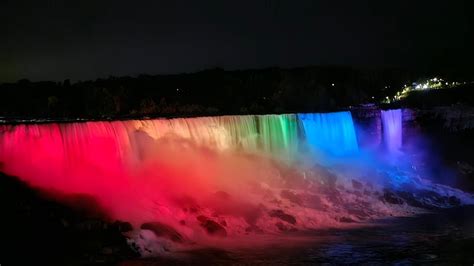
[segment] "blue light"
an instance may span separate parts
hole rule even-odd
[[[312,150],[316,152],[321,152],[329,155],[340,156],[349,155],[358,151],[358,145],[353,122],[352,117],[350,112],[337,112],[321,114],[317,113],[311,114],[298,114],[298,117],[302,123],[306,140]]]

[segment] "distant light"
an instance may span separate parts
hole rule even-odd
[[[177,88],[176,91],[179,92],[179,88]]]
[[[370,98],[374,99],[376,97],[373,96]]]
[[[445,85],[448,85],[448,82],[446,82]]]
[[[336,85],[333,83],[330,85],[334,87]]]

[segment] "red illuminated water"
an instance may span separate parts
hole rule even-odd
[[[411,215],[419,210],[415,206],[391,204],[384,199],[384,190],[391,181],[406,177],[407,173],[393,171],[387,174],[376,168],[363,168],[353,159],[341,167],[323,167],[309,154],[295,160],[288,160],[297,149],[292,143],[305,143],[296,133],[297,127],[292,116],[273,116],[254,124],[252,117],[197,118],[191,119],[37,124],[6,126],[0,126],[0,160],[3,172],[18,177],[32,186],[45,190],[67,194],[85,194],[95,198],[111,219],[131,222],[135,229],[130,235],[131,241],[142,247],[142,254],[151,255],[198,244],[211,246],[240,245],[246,246],[261,243],[268,243],[269,236],[289,232],[332,227],[352,227],[357,223],[367,223],[372,220],[393,215],[402,216]],[[455,195],[464,200],[467,196],[456,190],[417,181],[413,188],[425,187],[435,191],[445,198]],[[168,233],[160,235],[149,230],[139,230],[140,226],[147,222],[157,222],[172,229],[173,234],[179,234],[179,242]],[[267,125],[265,139],[259,139],[259,129],[254,125]]]

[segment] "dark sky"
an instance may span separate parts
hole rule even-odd
[[[279,0],[220,0],[114,1],[2,0],[0,4],[0,82],[13,81],[22,78],[33,80],[81,80],[114,75],[158,74],[188,72],[214,67],[229,69],[258,68],[272,66],[288,67],[310,65],[334,64],[372,66],[435,67],[466,68],[474,64],[473,17],[472,1],[434,0],[429,1],[411,0],[343,1],[293,0],[289,1]]]

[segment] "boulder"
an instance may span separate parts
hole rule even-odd
[[[159,222],[149,222],[141,225],[140,229],[148,230],[152,231],[156,236],[165,238],[169,239],[174,242],[180,243],[184,242],[184,237],[176,230],[170,226]]]
[[[281,219],[281,220],[294,225],[295,223],[296,225],[296,218],[293,216],[286,213],[282,210],[273,210],[269,212],[269,216]]]
[[[227,232],[223,226],[205,216],[201,215],[197,217],[197,219],[200,223],[201,227],[205,229],[207,233],[213,236],[225,237],[227,236]]]
[[[289,190],[282,190],[280,194],[281,197],[287,199],[291,202],[293,203],[301,206],[303,203],[303,202],[300,196],[293,192]]]
[[[400,205],[404,203],[405,202],[394,193],[388,190],[385,190],[383,196],[381,197],[382,201],[387,202],[385,203]]]

